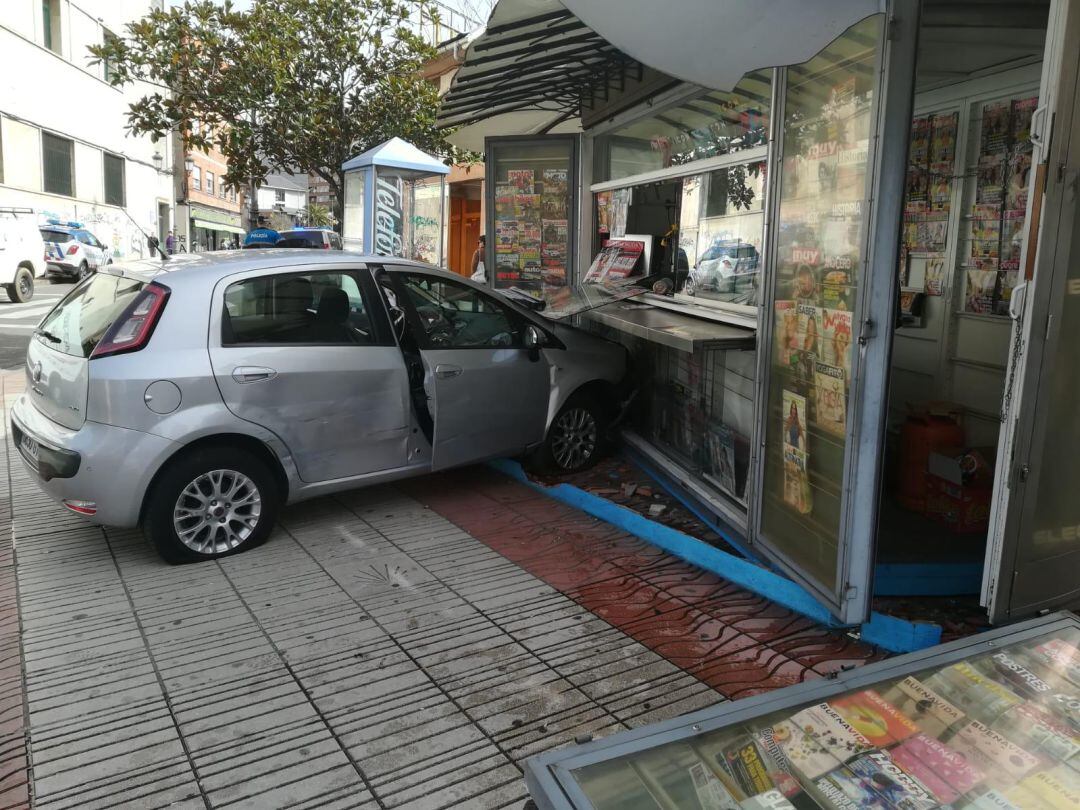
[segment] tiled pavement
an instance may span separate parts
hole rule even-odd
[[[27,784],[36,807],[469,808],[521,807],[526,797],[519,767],[522,758],[586,734],[603,735],[764,689],[791,683],[874,657],[874,653],[483,468],[323,499],[284,510],[279,529],[263,548],[216,562],[172,568],[158,561],[136,532],[94,529],[41,496],[16,458],[7,458],[0,517],[12,522],[18,566],[0,546],[0,810],[27,805]],[[16,568],[22,631],[21,659],[13,605]]]

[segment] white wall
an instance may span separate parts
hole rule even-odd
[[[126,23],[147,14],[154,4],[151,0],[61,0],[61,55],[45,49],[40,0],[0,0],[0,131],[4,176],[0,188],[0,206],[28,206],[45,216],[82,220],[101,240],[114,246],[119,256],[146,255],[145,243],[138,231],[157,234],[158,202],[174,205],[172,182],[173,154],[165,141],[154,144],[149,137],[134,137],[126,132],[128,105],[150,89],[142,84],[119,90],[105,82],[103,65],[90,66],[86,46],[103,41],[105,28],[122,35]],[[44,129],[74,141],[75,198],[41,193],[40,131]],[[102,151],[110,151],[126,159],[126,210],[104,204]],[[161,154],[161,172],[154,163],[154,154]]]
[[[257,202],[259,210],[265,211],[273,208],[278,202],[276,196],[277,189],[261,185],[257,192]],[[296,210],[306,208],[307,198],[306,192],[297,190],[286,189],[284,204],[286,210]]]

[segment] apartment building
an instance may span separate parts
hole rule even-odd
[[[140,83],[119,89],[108,84],[109,64],[93,65],[87,48],[122,32],[125,24],[160,6],[162,0],[4,0],[0,23],[0,207],[29,208],[41,223],[51,218],[81,222],[120,259],[149,255],[147,235],[163,239],[174,225],[173,154],[166,144],[126,132],[128,105],[148,90]]]

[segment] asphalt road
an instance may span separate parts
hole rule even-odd
[[[6,292],[0,289],[0,368],[5,369],[17,368],[23,364],[27,346],[33,330],[59,299],[69,292],[74,283],[70,282],[51,284],[43,278],[36,279],[34,296],[30,301],[20,304],[11,301]]]

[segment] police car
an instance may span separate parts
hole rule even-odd
[[[39,227],[45,246],[46,276],[52,280],[63,278],[81,279],[100,268],[112,262],[110,250],[78,222],[53,220],[49,220],[47,224]]]

